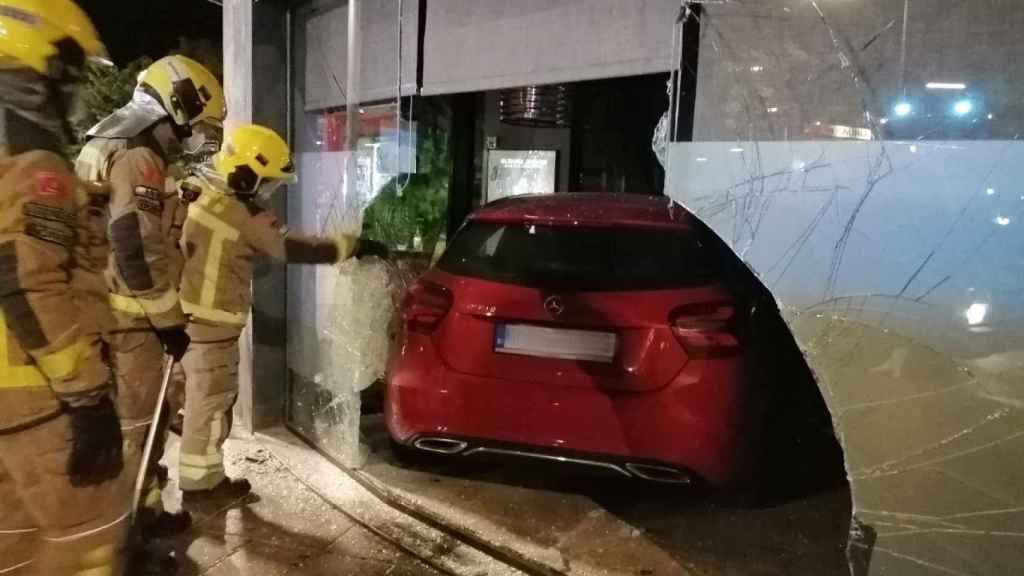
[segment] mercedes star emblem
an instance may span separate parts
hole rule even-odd
[[[544,303],[544,307],[549,314],[553,317],[557,317],[564,313],[565,309],[565,306],[561,298],[557,296],[549,296]]]

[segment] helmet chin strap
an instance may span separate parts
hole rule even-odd
[[[232,189],[232,193],[240,200],[247,202],[268,202],[285,182],[277,179],[264,179],[260,178],[251,190],[241,191]]]
[[[255,196],[252,194],[241,193],[231,188],[228,184],[226,180],[214,167],[204,163],[195,170],[194,175],[202,179],[205,183],[227,195],[233,195],[242,200],[247,200]]]
[[[182,139],[182,149],[184,154],[194,155],[200,153],[207,144],[207,138],[202,132],[193,130],[191,135],[189,137]]]

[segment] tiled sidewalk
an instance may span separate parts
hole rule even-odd
[[[350,575],[430,576],[438,573],[415,557],[378,536],[314,492],[256,440],[232,438],[226,446],[228,474],[244,476],[252,482],[254,489],[251,495],[222,509],[193,511],[194,525],[189,532],[164,543],[174,549],[181,566],[180,574],[184,576],[209,575],[213,576]],[[172,482],[164,495],[168,508],[175,509],[181,501],[174,483],[177,446],[175,437],[167,450]]]

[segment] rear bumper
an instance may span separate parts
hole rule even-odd
[[[402,444],[414,445],[424,439],[452,440],[467,444],[454,452],[466,456],[493,454],[559,461],[582,460],[579,464],[619,468],[613,471],[635,476],[625,464],[663,466],[673,470],[690,472],[712,485],[732,482],[748,462],[744,430],[750,429],[750,395],[744,383],[742,361],[720,359],[691,361],[669,385],[653,391],[628,392],[561,386],[548,382],[528,382],[462,375],[452,371],[431,353],[430,344],[394,355],[389,373],[386,418],[391,437]],[[707,379],[706,374],[714,374],[714,381]]]
[[[498,458],[506,460],[524,460],[590,469],[610,476],[640,479],[669,484],[693,484],[701,480],[693,471],[663,462],[643,461],[635,458],[605,454],[591,454],[569,450],[523,444],[505,443],[491,439],[467,438],[436,434],[415,436],[409,439],[406,445],[424,452],[441,454],[447,456],[470,459]]]

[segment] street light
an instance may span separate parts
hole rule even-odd
[[[973,103],[969,100],[965,99],[961,99],[956,102],[953,107],[953,113],[957,116],[963,117],[969,114],[973,111],[974,107]]]
[[[905,117],[909,115],[913,111],[913,107],[910,103],[905,101],[901,101],[896,104],[893,109],[894,113],[897,117]]]
[[[988,306],[986,303],[976,302],[973,303],[966,309],[965,314],[966,319],[969,325],[974,326],[982,324],[986,317],[988,310]]]

